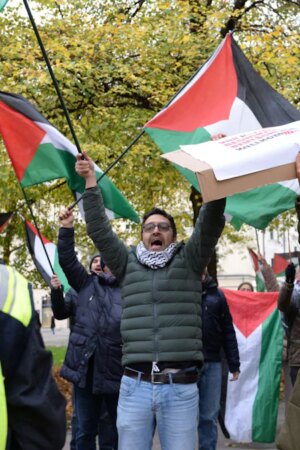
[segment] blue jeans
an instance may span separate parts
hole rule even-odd
[[[114,450],[118,450],[117,439],[116,420],[118,395],[113,395],[105,394],[95,395],[91,393],[90,389],[80,388],[74,384],[74,399],[76,415],[76,450],[96,450],[96,435],[101,433],[101,429],[99,429],[99,421],[102,409],[102,402],[106,403],[107,410],[110,417],[113,428],[113,434],[115,437]]]
[[[119,396],[117,425],[119,437],[119,450],[151,450],[155,426],[157,426],[158,433],[162,450],[195,450],[198,416],[198,389],[196,383],[186,384],[154,384],[125,376],[123,376]]]
[[[199,450],[215,450],[217,445],[217,439],[218,435],[217,422],[218,414],[220,407],[221,386],[222,376],[222,369],[221,362],[205,362],[198,385],[199,387],[199,422],[198,426],[199,446]]]

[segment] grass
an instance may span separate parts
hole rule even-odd
[[[51,351],[53,356],[53,365],[56,366],[61,366],[64,360],[66,352],[67,347],[65,346],[48,346],[46,349]]]

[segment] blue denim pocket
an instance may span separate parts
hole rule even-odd
[[[172,386],[174,393],[179,399],[188,400],[193,398],[198,395],[198,390],[197,383],[193,383],[189,384],[173,384]]]
[[[121,382],[120,391],[119,396],[121,397],[123,396],[124,397],[132,395],[137,385],[138,381],[137,379],[133,379],[129,377],[125,376],[123,376]]]

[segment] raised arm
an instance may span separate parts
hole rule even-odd
[[[293,263],[290,263],[287,267],[285,271],[285,282],[281,288],[280,291],[278,299],[278,309],[284,313],[287,314],[292,310],[293,306],[291,301],[292,299],[292,295],[294,286],[294,282],[296,273],[295,267]]]
[[[280,289],[276,277],[272,268],[267,262],[265,258],[260,254],[258,254],[258,258],[262,274],[265,282],[266,288],[268,292],[278,292]]]
[[[74,218],[73,213],[70,209],[65,209],[60,212],[59,217],[60,227],[59,232],[57,249],[58,249],[59,262],[65,274],[70,285],[78,292],[87,280],[88,274],[85,268],[79,261],[75,253],[74,230]]]
[[[210,261],[219,238],[223,230],[225,223],[224,211],[226,202],[225,198],[213,201],[212,201],[203,205],[200,210],[198,218],[193,232],[185,248],[185,250],[189,263],[194,271],[199,274],[201,274]]]
[[[85,159],[77,158],[76,168],[76,172],[86,180],[86,190],[83,195],[83,204],[88,234],[103,257],[104,261],[118,280],[121,281],[125,274],[126,267],[128,256],[128,252],[125,245],[113,231],[106,214],[100,189],[98,188],[93,161],[84,153]]]

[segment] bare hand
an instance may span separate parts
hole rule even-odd
[[[212,135],[211,138],[212,141],[215,141],[223,138],[227,136],[226,135],[222,133],[217,133],[219,134]]]
[[[74,219],[73,210],[68,208],[64,209],[59,213],[59,218],[60,226],[66,228],[73,228],[74,224]]]
[[[239,377],[240,372],[238,371],[233,373],[232,374],[232,379],[231,377],[229,381],[237,381]]]
[[[61,287],[61,283],[57,275],[55,274],[53,274],[51,278],[50,283],[53,289],[60,289]]]
[[[77,160],[75,167],[77,174],[86,179],[86,187],[92,187],[96,185],[96,177],[94,164],[92,160],[88,156],[86,152],[81,153],[83,154],[77,154],[76,158]]]

